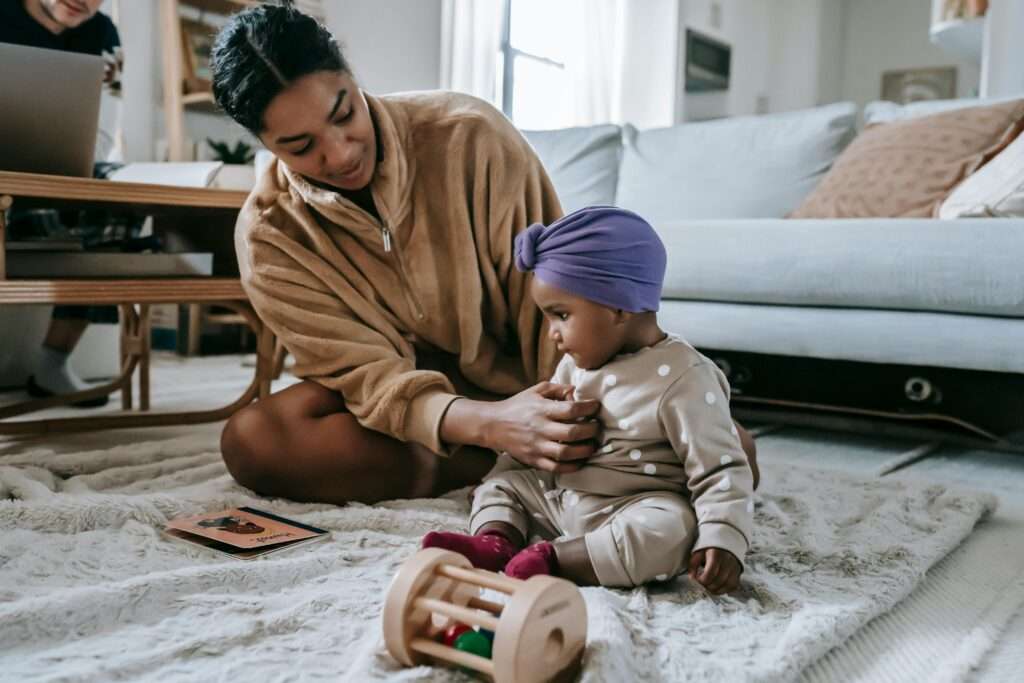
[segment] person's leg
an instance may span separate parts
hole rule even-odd
[[[71,353],[89,325],[89,320],[84,318],[52,318],[45,338],[43,342],[44,346],[59,351]]]
[[[474,567],[495,571],[503,570],[510,559],[523,548],[532,529],[547,537],[553,537],[558,534],[556,505],[547,495],[553,488],[554,477],[549,473],[532,470],[512,470],[490,475],[475,491],[469,524],[471,534],[452,532],[429,532],[422,541],[423,548],[437,547],[457,552],[468,558]]]
[[[459,553],[468,559],[474,567],[494,572],[501,571],[510,558],[523,547],[529,523],[525,511],[517,493],[515,480],[522,475],[517,472],[506,472],[489,478],[474,491],[469,523],[471,532],[467,534],[456,531],[430,531],[421,540],[422,548],[439,548]]]
[[[85,307],[56,307],[34,367],[28,382],[27,389],[32,396],[42,397],[66,394],[87,389],[91,386],[79,377],[70,366],[69,357],[91,321],[84,315]],[[106,395],[75,403],[75,407],[98,407],[106,404],[109,399]]]
[[[494,464],[494,454],[483,449],[463,448],[452,458],[438,457],[422,446],[406,443],[365,428],[347,411],[341,395],[309,380],[275,393],[239,411],[229,419],[221,438],[222,454],[229,471],[239,483],[259,493],[302,501],[342,504],[349,501],[369,503],[388,499],[435,495],[480,481]]]
[[[591,561],[594,576],[602,586],[638,586],[650,581],[665,581],[685,571],[690,549],[697,538],[698,526],[694,512],[689,502],[680,495],[667,492],[656,492],[632,497],[615,509],[607,523],[585,535],[587,554]]]
[[[685,570],[687,557],[697,535],[697,524],[692,508],[682,496],[666,492],[653,492],[614,499],[596,496],[582,501],[579,505],[590,508],[596,503],[604,506],[599,514],[587,513],[579,520],[592,528],[582,536],[531,545],[518,553],[506,564],[506,573],[517,578],[525,579],[538,574],[558,575],[580,585],[599,585],[617,587],[637,586],[652,580],[663,581],[673,577]]]

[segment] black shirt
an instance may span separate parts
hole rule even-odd
[[[0,42],[17,44],[32,47],[91,54],[99,56],[108,53],[113,54],[120,45],[119,35],[112,21],[104,14],[98,13],[77,27],[65,30],[58,34],[54,34],[36,21],[24,8],[23,0],[0,0]]]
[[[118,31],[110,18],[99,12],[79,26],[54,34],[36,21],[24,8],[23,0],[0,0],[0,42],[32,47],[97,55],[103,58],[105,69],[104,82],[111,93],[119,93],[123,66],[123,59]]]

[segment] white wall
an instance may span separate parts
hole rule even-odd
[[[347,57],[361,84],[371,92],[380,93],[402,90],[437,88],[439,84],[440,52],[441,0],[324,0],[327,25],[342,43]],[[119,29],[125,53],[123,129],[126,161],[154,160],[159,140],[164,137],[161,58],[157,0],[119,0]],[[191,139],[200,142],[207,138],[234,140],[250,138],[241,128],[222,116],[190,112],[186,115],[186,128]],[[104,11],[109,11],[110,0],[106,1]]]
[[[679,0],[626,0],[623,52],[623,75],[619,109],[622,120],[641,128],[657,127],[671,125],[675,114],[675,104],[673,96],[677,82],[677,50],[676,37],[678,22]]]
[[[681,0],[679,32],[680,48],[676,122],[698,120],[755,113],[758,99],[765,95],[769,79],[771,48],[769,25],[771,15],[769,3],[744,0]],[[685,93],[685,32],[688,27],[730,45],[731,49],[731,64],[730,87],[728,91],[704,93]],[[714,14],[721,18],[717,27],[713,25]]]
[[[971,97],[979,88],[980,66],[956,58],[930,42],[931,0],[843,0],[844,48],[842,98],[854,101],[862,107],[869,102],[880,98],[882,73],[889,70],[922,67],[957,66],[957,97]]]
[[[819,61],[817,96],[817,104],[824,104],[842,101],[843,71],[843,64],[845,45],[845,35],[843,20],[845,0],[821,0],[819,7],[819,47],[818,51]]]
[[[364,89],[375,94],[409,90],[436,89],[440,83],[441,27],[441,0],[324,0],[327,25],[342,44],[343,50],[356,77]]]
[[[784,111],[809,107],[838,100],[841,71],[841,0],[681,0],[680,36],[684,38],[686,27],[692,28],[729,44],[732,49],[730,89],[722,93],[683,94],[677,106],[677,121]],[[680,53],[679,73],[684,71],[685,55]],[[721,18],[717,27],[712,23],[716,16]]]
[[[1021,36],[1024,26],[1024,3],[1020,0],[993,0],[990,6],[985,27],[985,41],[980,92],[986,97],[1001,97],[1018,95],[1024,93],[1024,71],[1021,67],[1024,62],[1024,41]]]

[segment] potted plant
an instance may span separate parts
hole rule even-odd
[[[224,164],[218,172],[213,182],[214,186],[224,189],[236,189],[247,190],[251,189],[255,181],[255,172],[252,164],[255,154],[253,147],[240,139],[232,146],[226,141],[217,141],[207,138],[206,142],[213,152],[214,159]]]

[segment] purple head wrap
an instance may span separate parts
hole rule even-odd
[[[581,209],[569,214],[547,226],[535,223],[515,238],[515,266],[521,271],[534,271],[536,277],[545,283],[597,303],[617,309],[633,312],[658,311],[666,262],[665,248],[652,226],[634,212],[610,206],[594,206]]]

